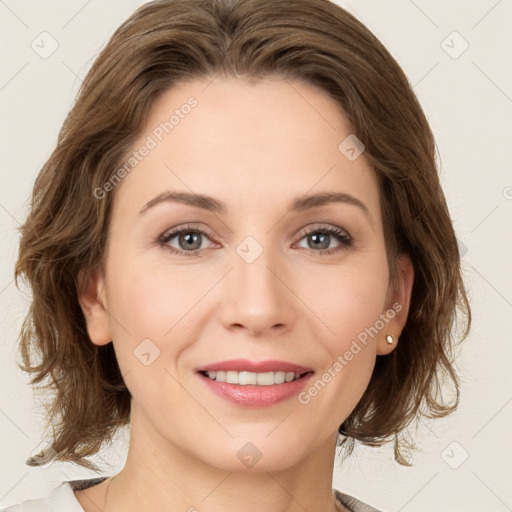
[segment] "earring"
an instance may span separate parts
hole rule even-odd
[[[394,335],[386,335],[386,342],[389,344],[393,344],[394,341],[393,336]]]

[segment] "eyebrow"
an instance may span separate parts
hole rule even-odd
[[[149,209],[157,204],[164,202],[175,202],[193,206],[216,213],[223,214],[227,212],[227,208],[223,203],[208,195],[180,192],[167,191],[158,195],[145,204],[138,214],[143,214]],[[371,222],[372,218],[369,210],[365,204],[360,200],[353,196],[345,193],[335,192],[324,192],[311,195],[302,196],[293,200],[289,205],[288,209],[292,212],[299,212],[333,203],[341,203],[353,205],[359,207]]]

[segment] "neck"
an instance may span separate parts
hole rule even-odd
[[[147,424],[132,418],[130,433],[130,446],[127,460],[123,470],[110,481],[106,489],[103,512],[134,512],[140,510],[178,512],[199,512],[206,509],[210,512],[237,512],[241,510],[252,512],[264,510],[268,512],[326,512],[333,512],[337,510],[332,494],[332,481],[337,431],[299,462],[291,466],[256,470],[257,464],[245,471],[236,468],[232,470],[215,467],[186,452],[150,430]]]

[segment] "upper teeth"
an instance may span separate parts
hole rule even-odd
[[[221,382],[243,385],[268,385],[281,384],[285,382],[290,382],[299,378],[302,375],[299,373],[279,371],[277,372],[271,372],[257,373],[245,371],[240,372],[234,371],[208,371],[207,373],[209,378]]]

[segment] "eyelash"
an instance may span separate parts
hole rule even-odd
[[[324,249],[320,250],[308,249],[321,255],[330,255],[336,252],[347,249],[353,245],[354,239],[344,230],[340,228],[331,226],[316,226],[307,230],[302,235],[299,241],[311,234],[315,233],[322,234],[328,234],[334,236],[340,245],[330,249]],[[194,233],[204,235],[211,240],[209,233],[191,226],[185,226],[162,234],[157,240],[160,245],[170,251],[171,253],[189,256],[197,256],[208,249],[198,249],[191,251],[185,251],[174,248],[167,245],[170,240],[184,233]]]

